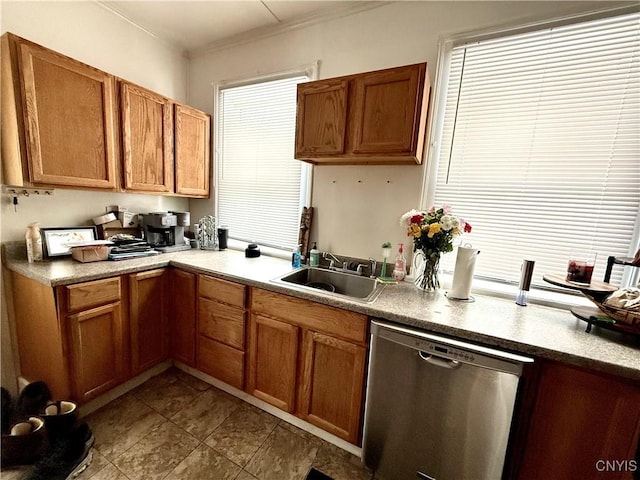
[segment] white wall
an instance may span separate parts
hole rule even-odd
[[[179,101],[185,101],[187,94],[187,60],[181,52],[157,40],[93,2],[58,2],[2,1],[0,32],[11,32],[112,74],[126,79]],[[22,240],[27,223],[39,221],[42,226],[65,226],[90,224],[90,219],[104,212],[104,206],[115,204],[126,206],[130,211],[143,212],[187,209],[189,200],[148,195],[139,195],[56,189],[53,198],[20,197],[16,213],[9,197],[5,196],[1,198],[0,212],[2,225],[2,241]]]
[[[433,84],[435,75],[439,36],[560,16],[571,13],[613,6],[611,2],[507,2],[429,2],[398,2],[346,17],[284,33],[262,40],[193,58],[190,63],[189,86],[191,104],[213,114],[213,82],[249,77],[278,71],[320,60],[319,79],[426,61]],[[321,249],[352,256],[381,258],[381,244],[385,241],[410,243],[399,223],[399,215],[412,208],[419,208],[424,166],[315,166],[312,205],[316,208],[311,237]],[[212,208],[211,201],[191,200],[191,211],[199,216]]]
[[[187,61],[181,52],[160,42],[93,2],[34,2],[26,1],[12,2],[2,1],[0,12],[0,31],[11,32],[100,69],[131,81],[179,101],[187,101]],[[90,224],[90,219],[104,212],[104,206],[116,204],[128,207],[130,211],[143,212],[173,210],[181,211],[188,209],[188,200],[178,198],[56,189],[52,198],[20,197],[16,213],[9,197],[0,196],[0,237],[2,241],[23,240],[26,224],[38,220],[42,226],[68,226]],[[2,385],[15,391],[15,375],[6,309],[7,304],[3,291],[1,325],[2,347]]]

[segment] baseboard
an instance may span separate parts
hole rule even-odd
[[[155,366],[139,375],[116,387],[104,394],[86,403],[79,407],[79,417],[84,417],[104,406],[110,402],[127,393],[153,377],[170,368],[173,364],[173,360],[168,360]]]
[[[311,424],[300,419],[242,391],[189,366],[175,360],[174,365],[179,369],[244,401],[264,411],[320,438],[362,459],[362,449]]]
[[[187,365],[177,361],[168,360],[150,369],[79,407],[79,416],[83,417],[88,415],[132,390],[148,380],[173,366],[205,382],[270,414],[322,439],[362,459],[362,449],[311,424],[277,408],[236,388]],[[19,389],[24,388],[29,382],[18,376]]]

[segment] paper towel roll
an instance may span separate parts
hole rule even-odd
[[[476,249],[469,246],[459,246],[458,249],[451,291],[447,293],[448,298],[465,300],[469,299],[475,265],[477,256],[480,252]]]

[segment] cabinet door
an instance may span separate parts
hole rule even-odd
[[[163,269],[129,275],[130,303],[131,353],[133,376],[159,363],[168,358],[168,321],[165,301],[166,295],[165,289],[166,273]]]
[[[312,155],[343,154],[345,150],[345,139],[346,131],[348,79],[331,79],[299,84],[297,88],[296,152],[296,158]]]
[[[291,414],[295,408],[297,364],[298,360],[299,327],[270,318],[253,314],[250,323],[249,353],[250,354],[247,392]]]
[[[611,478],[618,479],[631,478],[630,463],[635,457],[638,446],[638,430],[640,426],[640,387],[613,377],[549,362],[543,366],[529,429],[522,467],[518,479],[552,478],[557,479]],[[607,468],[607,472],[597,470]]]
[[[121,310],[121,303],[118,302],[67,316],[70,333],[72,383],[74,392],[74,398],[80,402],[84,402],[112,388],[124,380],[124,362],[123,329]]]
[[[114,78],[110,75],[44,48],[27,42],[20,44],[20,58],[24,95],[24,106],[26,122],[30,177],[32,182],[43,184],[110,189],[116,189],[116,163]]]
[[[122,122],[122,135],[124,178],[124,189],[134,191],[164,193],[173,191],[174,172],[173,159],[173,119],[172,104],[170,100],[146,89],[124,82],[120,82],[121,89],[120,94]]]
[[[195,367],[196,319],[196,274],[175,269],[172,272],[172,312],[170,324],[171,338],[171,350],[173,358],[190,366]]]
[[[353,152],[358,153],[410,153],[414,151],[417,140],[417,130],[419,126],[422,92],[418,89],[425,74],[425,65],[420,64],[356,76],[354,81],[353,104]]]
[[[313,331],[304,332],[303,361],[299,408],[299,412],[304,420],[354,444],[358,443],[361,418],[366,356],[366,348]]]
[[[175,104],[175,194],[196,197],[209,197],[210,170],[211,117],[205,113],[193,108],[183,105]]]

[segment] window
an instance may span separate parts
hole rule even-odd
[[[301,210],[309,200],[309,187],[310,168],[307,164],[294,159],[296,107],[296,87],[298,83],[310,80],[312,73],[299,72],[256,81],[224,85],[218,89],[218,164],[216,170],[216,214],[218,223],[229,227],[229,237],[243,242],[254,242],[290,252],[297,245]]]
[[[476,276],[517,283],[523,258],[536,260],[533,284],[548,286],[542,279],[543,273],[565,273],[570,250],[596,251],[598,256],[594,278],[603,279],[607,256],[633,256],[639,245],[640,213],[640,15],[636,12],[617,16],[549,27],[506,36],[470,41],[451,41],[441,55],[445,62],[439,73],[439,90],[446,93],[437,108],[434,137],[439,140],[431,153],[436,165],[429,171],[426,204],[447,204],[473,225],[473,232],[464,238],[481,251],[475,270]],[[443,257],[443,267],[453,270],[455,254]],[[621,269],[616,269],[612,278],[613,283],[621,282]]]

